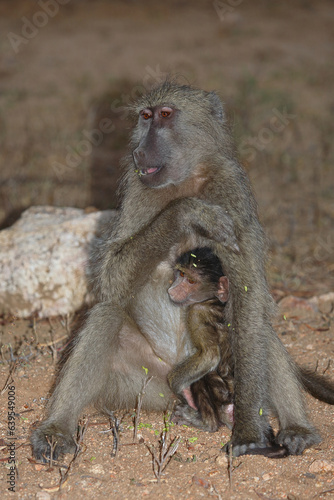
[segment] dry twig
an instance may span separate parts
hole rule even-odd
[[[163,471],[165,470],[171,459],[177,450],[181,440],[181,437],[176,437],[170,441],[168,445],[168,439],[170,428],[169,417],[169,413],[164,415],[164,427],[162,432],[160,436],[159,445],[159,449],[160,450],[156,451],[153,445],[147,447],[152,455],[153,469],[154,474],[158,482],[160,482],[161,476]]]
[[[110,427],[111,428],[106,431],[102,431],[102,433],[106,433],[111,431],[113,435],[113,445],[111,453],[111,458],[116,458],[118,453],[119,447],[120,437],[120,433],[122,430],[122,425],[121,427],[122,422],[124,419],[128,414],[128,412],[124,414],[121,418],[116,417],[114,412],[106,409],[104,409],[104,412],[108,415],[109,419]]]
[[[137,439],[138,427],[140,415],[143,399],[146,393],[146,389],[149,383],[152,379],[153,377],[151,376],[146,378],[143,382],[143,384],[142,389],[138,395],[136,409],[134,417],[134,430],[133,441],[135,442]]]
[[[69,476],[69,473],[74,463],[82,452],[83,450],[83,442],[84,436],[88,427],[88,418],[84,418],[79,422],[78,426],[76,444],[76,449],[73,457],[68,466],[67,470],[64,473],[60,468],[59,470],[61,478],[59,484],[59,492],[63,485],[67,480]]]
[[[1,396],[7,390],[8,386],[13,384],[14,380],[13,375],[16,369],[18,363],[15,360],[10,367],[9,373],[4,385],[1,391]]]
[[[228,470],[229,480],[229,484],[231,491],[233,488],[232,476],[233,468],[233,447],[231,442],[229,446],[228,461]]]

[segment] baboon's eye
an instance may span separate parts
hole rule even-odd
[[[181,271],[180,272],[180,276],[183,277],[185,276],[185,273]]]
[[[188,282],[191,284],[195,284],[195,280],[193,280],[188,278]]]
[[[160,113],[161,117],[166,118],[170,116],[173,110],[171,108],[167,107],[164,107],[162,108]]]
[[[150,110],[146,109],[140,112],[140,114],[144,120],[147,120],[151,118],[152,116],[152,112]]]

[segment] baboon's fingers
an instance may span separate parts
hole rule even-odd
[[[275,440],[277,444],[285,447],[291,455],[298,455],[302,454],[305,449],[321,442],[321,438],[314,428],[309,429],[296,426],[294,427],[280,430]]]
[[[32,433],[31,439],[33,454],[36,459],[47,463],[51,458],[51,454],[53,460],[57,460],[60,454],[72,453],[76,450],[76,445],[71,435],[64,433],[53,425],[47,426],[43,425]]]

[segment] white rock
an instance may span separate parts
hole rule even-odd
[[[101,227],[105,227],[116,215],[116,211],[110,211],[86,213],[83,209],[50,207],[32,207],[25,211],[17,222],[10,228],[0,231],[0,313],[10,314],[22,318],[35,314],[39,317],[46,317],[71,313],[79,309],[85,302],[89,302],[88,284],[89,272],[88,259],[91,248]]]

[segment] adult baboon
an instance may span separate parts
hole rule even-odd
[[[181,322],[180,308],[172,304],[166,292],[173,274],[172,267],[178,254],[202,246],[209,246],[223,263],[230,283],[230,297],[226,306],[226,316],[233,329],[232,345],[235,361],[235,422],[231,440],[234,455],[267,446],[272,440],[272,432],[267,417],[268,411],[273,408],[281,425],[276,441],[287,448],[290,454],[298,454],[321,439],[307,418],[296,368],[271,326],[273,306],[265,275],[265,238],[258,220],[256,206],[246,174],[238,162],[219,98],[214,92],[206,92],[166,81],[137,102],[136,107],[139,117],[131,142],[133,157],[128,159],[124,185],[124,197],[118,220],[105,246],[99,265],[96,288],[100,302],[92,310],[62,371],[48,409],[48,417],[32,435],[33,452],[37,458],[50,454],[48,440],[54,437],[57,441],[56,454],[74,449],[73,435],[81,409],[91,403],[112,409],[119,407],[133,407],[145,375],[141,367],[146,366],[154,378],[147,389],[143,404],[148,409],[164,408],[165,403],[158,393],[170,394],[166,376],[172,367],[193,352],[190,339]]]

